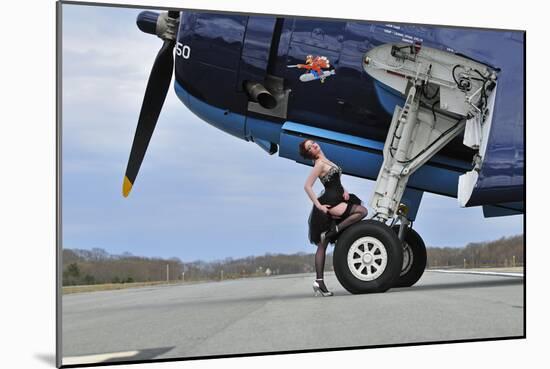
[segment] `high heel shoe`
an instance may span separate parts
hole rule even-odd
[[[316,297],[319,293],[324,297],[333,296],[333,292],[329,291],[328,290],[324,284],[324,283],[323,279],[316,279],[313,283],[313,289]]]
[[[324,240],[327,240],[332,243],[334,242],[337,235],[338,235],[339,231],[338,227],[335,221],[333,221],[329,230],[321,234],[321,242],[324,242]]]

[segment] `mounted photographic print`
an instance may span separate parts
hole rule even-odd
[[[68,1],[58,3],[58,193],[58,318],[57,365],[66,367],[288,353],[517,338],[525,338],[524,239],[525,151],[525,31],[403,23],[178,9],[142,9],[129,6],[88,4]]]

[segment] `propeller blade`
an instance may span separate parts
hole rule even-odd
[[[165,40],[157,55],[150,74],[143,101],[127,167],[123,184],[123,196],[128,197],[138,173],[154,130],[168,91],[172,77],[174,64],[173,53],[175,42],[170,40]]]

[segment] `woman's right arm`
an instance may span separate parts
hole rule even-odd
[[[318,177],[320,174],[322,170],[322,165],[323,164],[318,161],[315,165],[307,178],[305,183],[304,185],[304,189],[315,206],[320,209],[324,207],[318,200],[312,188],[315,181]]]

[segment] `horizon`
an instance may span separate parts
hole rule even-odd
[[[251,257],[275,256],[282,255],[309,254],[314,254],[315,250],[310,252],[302,251],[298,251],[291,253],[278,253],[266,252],[263,254],[255,254],[237,257],[230,256],[219,259],[204,260],[202,259],[189,260],[185,261],[176,256],[169,257],[151,256],[136,255],[128,251],[124,251],[119,254],[113,254],[106,249],[97,247],[89,249],[75,248],[63,248],[63,250],[77,251],[93,251],[94,249],[104,251],[108,254],[109,257],[132,257],[156,259],[168,260],[171,259],[177,259],[182,263],[205,262],[210,263],[221,262],[231,258],[232,260],[245,259]],[[426,245],[426,249],[445,248],[457,249],[458,250],[463,249],[471,245],[483,245],[499,241],[505,239],[509,239],[517,237],[524,237],[523,233],[514,235],[504,236],[490,240],[484,241],[474,241],[464,245],[455,247],[451,246],[432,246]],[[327,248],[327,255],[333,253],[335,247],[334,246]]]

